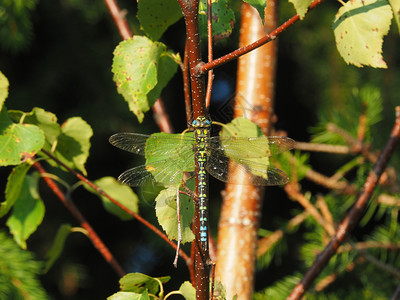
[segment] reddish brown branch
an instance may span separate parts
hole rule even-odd
[[[121,11],[116,0],[104,0],[105,3],[108,9],[121,36],[123,40],[129,39],[132,35],[132,33],[125,17],[126,13],[125,11]]]
[[[189,65],[190,81],[193,119],[206,115],[205,94],[204,77],[199,75],[197,68],[202,63],[201,58],[199,33],[198,22],[198,12],[199,0],[178,0],[184,17],[186,28],[186,46]],[[193,221],[193,225],[195,237],[194,246],[194,261],[195,275],[196,300],[208,300],[210,295],[209,290],[209,277],[210,273],[209,262],[209,255],[208,246],[205,250],[200,247],[200,226],[199,203],[195,200],[195,212]],[[198,174],[199,166],[196,155],[195,162],[196,169],[194,173]],[[199,184],[198,176],[196,176],[195,189],[198,190]]]
[[[125,275],[125,272],[120,265],[100,238],[91,226],[77,208],[72,201],[69,201],[58,187],[56,183],[50,178],[44,175],[43,178],[49,187],[54,193],[61,201],[70,212],[78,221],[83,228],[88,232],[88,236],[91,241],[95,247],[116,272],[120,278]],[[39,172],[41,174],[46,174],[46,171],[37,160],[33,165]]]
[[[302,205],[309,214],[319,223],[330,236],[333,236],[335,232],[335,229],[332,224],[326,221],[312,203],[301,193],[300,193],[296,184],[292,182],[291,182],[287,184],[286,184],[284,188],[289,197],[290,198],[297,201],[300,205]]]
[[[153,225],[139,215],[133,212],[123,205],[114,199],[88,179],[79,173],[67,166],[54,156],[50,153],[44,150],[42,150],[44,153],[63,167],[69,172],[78,178],[78,179],[87,184],[95,190],[101,195],[104,196],[120,208],[126,212],[131,215],[141,223],[151,230],[164,240],[176,250],[177,247],[175,243],[168,239],[168,237]],[[189,268],[191,265],[191,261],[189,257],[181,249],[179,252],[180,255],[185,261]]]
[[[153,112],[153,117],[158,126],[162,132],[169,133],[173,133],[174,129],[170,120],[167,114],[163,101],[159,98],[158,98],[156,102],[154,104],[152,108]]]
[[[304,151],[323,152],[337,154],[349,154],[351,153],[351,149],[347,146],[343,145],[338,145],[320,144],[314,143],[300,142],[296,142],[295,147],[293,148]]]
[[[390,137],[378,160],[373,169],[368,176],[362,189],[354,205],[343,220],[335,234],[325,249],[316,259],[314,263],[306,273],[301,281],[294,288],[288,298],[289,300],[299,299],[303,296],[305,292],[311,285],[322,270],[328,263],[330,259],[337,251],[340,246],[356,225],[366,207],[375,187],[378,183],[380,177],[384,171],[400,139],[400,107],[396,108],[397,115],[395,123]]]
[[[198,68],[198,74],[203,74],[208,71],[226,63],[243,55],[271,41],[275,39],[280,34],[300,19],[299,15],[296,14],[280,26],[271,32],[267,35],[253,43],[246,46],[238,49],[230,53],[212,61],[213,62],[206,63],[202,65]],[[314,0],[309,7],[309,11],[311,10],[321,3],[324,0]]]
[[[211,62],[213,59],[213,50],[212,43],[213,39],[212,30],[212,9],[211,0],[207,0],[207,26],[208,38],[207,42],[208,50],[208,62]],[[206,94],[206,99],[205,101],[207,110],[209,108],[211,99],[211,95],[213,80],[214,75],[213,74],[213,70],[209,70],[208,73],[207,89]]]
[[[184,61],[182,67],[183,84],[184,96],[185,109],[186,113],[186,118],[187,122],[190,122],[192,117],[191,93],[190,88],[190,80],[188,56],[187,51],[188,53],[187,41],[187,39],[185,43],[184,57]]]

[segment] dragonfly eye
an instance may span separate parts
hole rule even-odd
[[[192,122],[192,126],[194,127],[198,127],[199,123],[197,120],[195,120]]]
[[[211,125],[211,121],[207,119],[204,121],[204,125],[206,126],[210,126]]]

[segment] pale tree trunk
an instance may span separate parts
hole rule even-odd
[[[232,299],[236,294],[240,300],[252,298],[254,279],[254,269],[256,254],[257,236],[264,189],[257,188],[250,185],[238,185],[228,184],[222,208],[218,236],[216,270],[216,279],[224,285],[227,293],[227,299]],[[243,116],[249,118],[260,126],[265,134],[269,133],[271,118],[273,111],[273,100],[275,76],[276,48],[276,41],[273,41],[239,58],[234,116],[236,117]],[[250,44],[277,27],[276,1],[269,1],[265,17],[265,26],[262,25],[260,17],[256,10],[246,3],[242,5],[240,40],[240,47]],[[243,175],[243,183],[249,178]],[[234,176],[240,176],[237,172]]]

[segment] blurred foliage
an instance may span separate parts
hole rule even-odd
[[[42,287],[38,277],[43,266],[41,262],[35,260],[33,254],[27,251],[22,250],[5,232],[1,231],[0,234],[0,298],[5,300],[7,299],[20,300],[24,299],[41,300],[49,299],[46,293]]]
[[[33,32],[32,24],[31,17],[32,19],[31,13],[35,8],[38,0],[2,0],[0,3],[0,38],[1,42],[0,44],[3,49],[12,51],[13,52],[18,52],[25,48],[27,48],[32,38]]]

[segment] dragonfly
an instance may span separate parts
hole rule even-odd
[[[200,116],[191,122],[191,131],[180,134],[167,134],[157,133],[150,136],[136,133],[117,133],[111,136],[109,140],[111,144],[123,150],[146,157],[146,164],[132,168],[122,173],[118,178],[119,182],[135,187],[156,182],[168,186],[175,186],[181,184],[185,172],[194,172],[197,162],[197,173],[198,183],[197,192],[200,221],[200,242],[203,249],[208,249],[208,213],[207,172],[218,180],[235,184],[250,184],[257,186],[282,185],[288,182],[289,178],[284,172],[268,164],[268,158],[293,148],[295,143],[292,139],[285,137],[264,136],[260,137],[210,136],[212,123],[206,116]],[[247,174],[251,173],[249,183],[239,181],[242,176],[233,177],[229,171],[230,166],[234,166],[237,172],[243,172]]]

